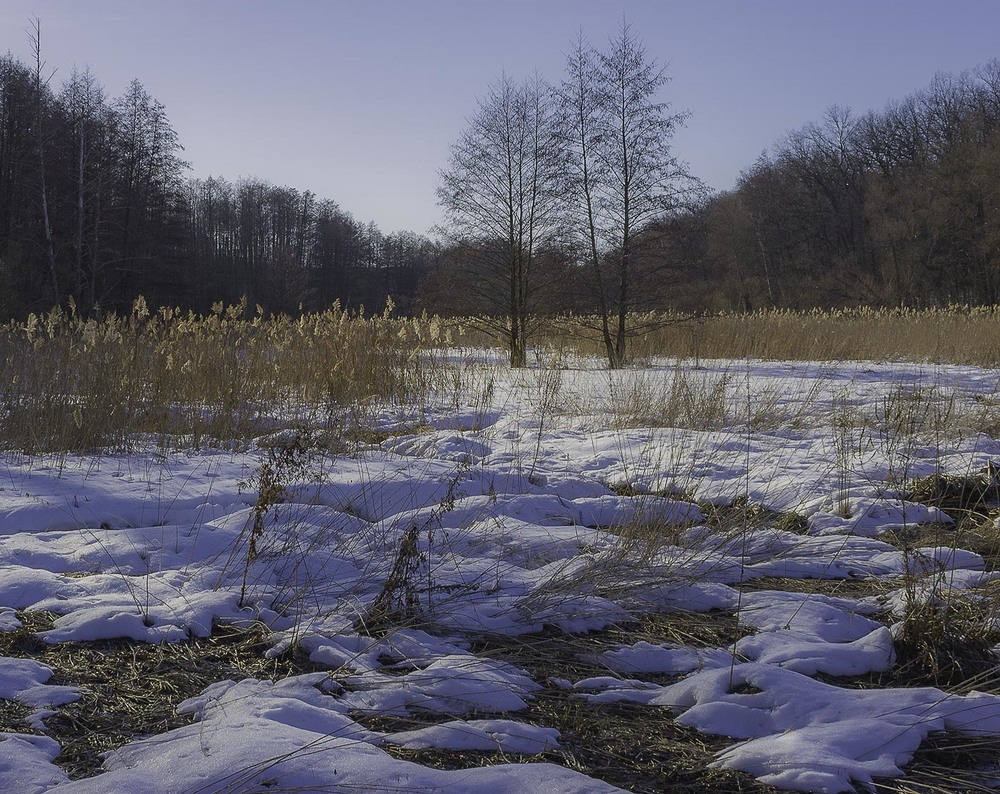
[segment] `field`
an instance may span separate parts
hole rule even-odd
[[[293,321],[220,306],[209,318],[149,310],[140,302],[131,315],[93,323],[57,311],[0,332],[0,605],[0,789],[21,792],[308,792],[373,791],[961,792],[997,790],[1000,777],[1000,573],[1000,398],[997,394],[1000,339],[994,310],[754,316],[677,320],[636,347],[640,365],[610,373],[570,325],[551,327],[528,369],[511,370],[468,329],[432,318],[354,317],[337,310]]]

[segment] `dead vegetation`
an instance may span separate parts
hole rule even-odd
[[[686,793],[707,792],[761,794],[777,791],[744,774],[710,767],[714,754],[731,743],[726,739],[706,736],[674,722],[672,713],[667,708],[653,708],[626,703],[592,704],[556,683],[559,679],[574,681],[593,676],[620,676],[602,663],[600,653],[643,640],[652,643],[674,643],[703,648],[726,647],[748,632],[730,612],[695,613],[680,611],[642,615],[633,623],[575,636],[552,628],[526,637],[494,636],[475,643],[471,649],[478,655],[503,660],[525,670],[545,688],[533,695],[526,710],[508,715],[512,719],[560,730],[560,747],[537,756],[433,749],[412,750],[389,746],[385,748],[396,757],[443,769],[457,769],[504,763],[548,762],[560,764],[629,791]],[[385,731],[403,731],[441,722],[451,718],[420,714],[406,717],[356,717],[368,728]],[[665,684],[680,677],[643,674],[642,680]]]
[[[995,794],[1000,773],[1000,741],[993,738],[980,738],[943,733],[931,735],[916,752],[913,761],[906,767],[906,776],[895,780],[876,782],[873,788],[874,794]]]
[[[22,612],[22,627],[12,632],[0,633],[1,655],[34,659],[54,670],[48,684],[78,687],[80,699],[60,707],[45,721],[46,733],[60,743],[63,752],[54,760],[72,779],[92,776],[101,772],[101,754],[137,739],[160,734],[191,722],[189,717],[176,715],[175,706],[219,680],[253,678],[275,680],[318,669],[295,652],[267,659],[263,653],[270,647],[267,630],[261,627],[247,629],[219,626],[211,637],[180,643],[155,645],[124,640],[46,644],[34,634],[51,627],[54,614]],[[16,702],[0,701],[0,731],[34,732],[24,722],[30,711]]]
[[[536,694],[529,711],[513,715],[518,719],[560,729],[560,748],[534,756],[520,756],[516,754],[421,749],[385,748],[394,756],[436,768],[459,769],[506,763],[550,762],[559,764],[632,792],[682,794],[713,792],[720,794],[769,794],[778,790],[760,783],[747,774],[709,767],[715,754],[730,744],[729,740],[706,736],[676,723],[668,710],[623,703],[598,705],[570,698],[558,690],[548,689]],[[391,730],[406,730],[417,726],[411,721],[393,723]]]
[[[752,358],[793,361],[894,360],[925,361],[995,367],[1000,363],[1000,307],[957,305],[926,309],[862,307],[829,311],[821,310],[764,309],[752,312],[727,312],[699,315],[658,313],[633,317],[633,326],[653,329],[632,340],[633,360],[663,356],[697,360],[719,358]],[[553,318],[546,326],[545,340],[551,346],[587,355],[602,355],[600,339],[589,330],[594,324],[590,317]]]
[[[446,377],[420,356],[425,346],[446,338],[434,321],[355,317],[336,310],[302,319],[247,317],[245,305],[198,318],[164,311],[152,316],[138,304],[132,316],[93,322],[56,312],[23,326],[7,326],[0,340],[0,359],[17,377],[0,391],[0,447],[27,450],[131,449],[143,437],[178,446],[247,440],[274,428],[276,413],[294,414],[306,404],[325,424],[316,435],[326,451],[341,451],[391,436],[366,426],[372,402],[421,405],[431,389],[447,388]],[[513,762],[552,761],[635,792],[771,792],[746,775],[710,768],[714,754],[730,744],[676,724],[667,709],[591,703],[550,682],[613,674],[601,663],[601,652],[641,641],[707,648],[728,647],[747,632],[735,614],[675,612],[642,615],[633,623],[578,636],[552,630],[521,637],[491,637],[475,642],[475,653],[512,663],[546,685],[524,712],[509,716],[561,730],[561,748],[539,756],[389,748],[397,757],[449,769]],[[220,627],[211,638],[173,645],[147,645],[125,641],[45,645],[33,634],[50,626],[53,615],[27,613],[19,630],[0,635],[1,654],[37,659],[56,671],[50,683],[80,687],[81,698],[47,719],[48,731],[64,748],[56,762],[74,779],[99,773],[102,752],[188,723],[173,711],[179,702],[226,678],[278,679],[316,668],[294,653],[266,659],[267,632]],[[773,313],[699,320],[699,338],[668,334],[643,340],[645,355],[799,358],[921,356],[930,323],[943,320],[956,335],[996,320],[995,315],[955,311],[951,314]],[[989,584],[962,599],[919,601],[915,576],[907,626],[896,645],[900,660],[890,672],[836,683],[843,686],[940,686],[1000,690],[993,647],[1000,638],[983,620],[1000,601],[1000,586]],[[957,477],[937,475],[907,483],[904,498],[942,508],[958,523],[909,526],[880,538],[905,551],[927,546],[968,549],[983,555],[990,570],[1000,566],[995,479],[981,474]],[[689,378],[678,373],[657,392],[643,383],[622,395],[613,424],[619,430],[634,427],[724,428],[734,421],[726,376]],[[983,791],[998,743],[941,736],[919,752],[906,780],[878,785],[878,792]],[[743,500],[726,505],[699,504],[709,526],[723,536],[762,528],[806,534],[806,518],[793,512],[777,513]],[[875,596],[884,585],[872,579],[821,580],[759,578],[742,586],[853,598]],[[1000,344],[962,354],[939,329],[932,358],[1000,362]],[[737,420],[756,428],[798,419],[777,412],[769,398]],[[376,730],[403,730],[443,719],[426,715],[407,718],[359,717],[359,721]],[[0,700],[0,729],[26,731],[27,708]],[[383,630],[412,617],[412,603],[402,599],[385,608]],[[416,545],[401,549],[398,580],[406,581]],[[981,427],[1000,417],[999,405],[982,403]],[[135,374],[117,386],[98,376],[109,369]],[[655,543],[674,537],[657,527],[637,527]],[[885,340],[912,340],[909,348],[884,349]],[[639,498],[646,495],[624,484],[616,492]],[[643,675],[648,682],[670,683],[669,676]],[[453,372],[455,403],[464,386]],[[680,489],[652,495],[688,498]],[[567,339],[551,338],[552,348],[567,348]]]
[[[376,399],[386,404],[419,404],[434,375],[428,358],[420,354],[430,345],[452,338],[434,320],[394,318],[391,305],[381,314],[368,317],[334,308],[298,318],[268,315],[245,304],[216,308],[207,317],[164,307],[152,313],[140,297],[129,315],[90,319],[56,308],[44,315],[0,326],[0,367],[8,376],[0,387],[0,449],[39,452],[127,451],[152,442],[168,447],[195,448],[212,444],[241,444],[282,426],[276,417],[296,418],[319,434],[361,433],[366,408]]]

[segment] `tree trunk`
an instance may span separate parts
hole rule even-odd
[[[510,324],[509,343],[509,354],[510,366],[513,368],[523,368],[527,366],[526,343],[526,339],[522,322],[520,318],[516,315],[512,315]]]
[[[85,131],[83,119],[80,122],[78,157],[77,182],[77,218],[75,246],[76,250],[76,297],[79,303],[84,300],[84,289],[85,281],[83,261],[84,257],[84,221],[85,199]]]
[[[34,82],[35,86],[35,114],[40,180],[41,206],[48,264],[53,293],[53,305],[60,303],[60,292],[47,194],[45,156],[45,145],[43,125],[43,86],[40,35],[40,21],[35,17],[33,29],[29,34],[34,48],[35,60]]]
[[[58,304],[60,300],[60,293],[53,239],[48,206],[46,181],[45,176],[45,165],[43,144],[39,140],[39,148],[41,202],[48,263],[53,292],[53,305]]]

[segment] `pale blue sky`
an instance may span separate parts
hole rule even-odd
[[[624,12],[651,54],[670,67],[665,99],[694,115],[675,140],[675,150],[695,174],[717,189],[731,188],[741,171],[786,131],[818,118],[834,103],[862,112],[926,86],[938,71],[958,72],[1000,55],[1000,0],[991,0],[413,0],[1,0],[0,41],[14,54],[28,60],[27,21],[32,14],[41,18],[44,56],[58,83],[77,67],[89,66],[112,97],[135,76],[165,105],[196,176],[259,176],[334,199],[363,222],[373,220],[386,232],[404,228],[424,233],[439,218],[434,189],[449,149],[479,97],[503,70],[518,78],[536,70],[553,82],[561,78],[564,53],[580,28],[599,47],[616,31]]]

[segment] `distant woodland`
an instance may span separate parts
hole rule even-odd
[[[9,55],[0,59],[0,318],[19,317],[73,301],[78,312],[89,314],[127,309],[140,294],[153,306],[171,305],[206,313],[215,302],[236,303],[245,295],[251,312],[257,304],[272,312],[294,313],[327,307],[338,299],[343,306],[381,309],[391,294],[403,310],[411,309],[420,278],[438,254],[429,239],[412,233],[383,234],[373,223],[361,223],[334,201],[258,179],[187,179],[181,144],[163,106],[136,80],[118,98],[108,98],[94,74],[76,71],[56,89],[46,83],[38,65],[25,64]]]
[[[627,30],[612,50],[598,54],[580,40],[560,83],[499,81],[489,88],[442,168],[439,198],[446,218],[434,240],[415,233],[384,234],[326,197],[256,179],[190,179],[180,140],[161,104],[136,80],[118,97],[108,97],[96,75],[79,70],[55,85],[40,63],[0,57],[0,320],[71,303],[83,314],[121,311],[142,294],[150,305],[172,305],[204,312],[221,300],[292,314],[332,305],[380,311],[390,295],[399,311],[494,314],[510,322],[509,306],[495,297],[522,286],[532,297],[517,308],[534,317],[559,312],[615,314],[599,305],[623,258],[631,264],[627,310],[666,309],[703,312],[774,307],[1000,304],[1000,60],[958,75],[941,74],[927,87],[862,116],[834,105],[822,118],[789,132],[743,171],[733,190],[711,193],[672,155],[669,138],[686,116],[655,100],[667,79]],[[656,193],[658,200],[624,223],[615,214],[615,164],[600,156],[608,137],[599,116],[614,113],[614,80],[635,79],[648,103],[626,117],[657,140],[655,167],[631,200]],[[511,224],[478,223],[467,200],[476,195],[474,166],[497,141],[498,122],[519,128],[521,152],[532,149],[517,178],[532,189],[517,207],[531,214],[527,255]],[[603,227],[592,219],[603,209],[611,220]],[[510,281],[519,267],[532,283]]]

